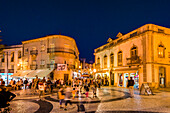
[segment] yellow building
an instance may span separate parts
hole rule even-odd
[[[21,75],[27,78],[35,77],[36,75],[41,78],[45,76],[46,77],[51,77],[51,79],[60,79],[67,80],[72,78],[72,76],[73,72],[77,71],[79,62],[79,52],[76,43],[74,39],[70,37],[62,35],[49,35],[51,36],[47,36],[35,39],[24,41],[22,42],[23,48],[22,57],[22,61],[20,70],[14,75],[17,76],[21,76]]]
[[[95,60],[96,73],[96,77],[107,78],[109,79],[109,84],[112,85],[120,87],[126,87],[128,78],[132,77],[135,81],[135,88],[139,88],[142,84],[143,83],[149,83],[150,86],[155,88],[162,87],[170,87],[170,44],[169,46],[170,38],[170,29],[152,24],[147,24],[130,32],[126,34],[123,34],[119,32],[116,37],[118,37],[116,39],[108,38],[108,43],[94,50]]]

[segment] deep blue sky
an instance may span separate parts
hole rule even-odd
[[[115,38],[118,32],[127,33],[147,23],[151,23],[167,27],[170,27],[170,0],[122,0],[0,0],[0,30],[2,31],[0,34],[2,36],[3,42],[1,43],[9,45],[21,44],[21,41],[38,38],[44,36],[52,34],[59,34],[60,31],[62,35],[66,35],[74,38],[78,46],[80,53],[80,57],[87,58],[87,60],[94,60],[94,54],[93,56],[94,49],[106,43],[109,37]]]

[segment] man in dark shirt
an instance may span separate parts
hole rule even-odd
[[[131,76],[129,81],[128,79],[128,85],[127,86],[129,89],[130,96],[131,98],[134,97],[133,92],[134,81]]]

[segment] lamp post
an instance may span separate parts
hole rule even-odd
[[[8,52],[6,52],[7,56],[7,86],[8,84]]]

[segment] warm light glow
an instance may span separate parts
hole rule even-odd
[[[81,66],[78,67],[81,68]]]
[[[17,64],[18,67],[20,64]]]
[[[92,70],[95,72],[96,72],[96,69]]]

